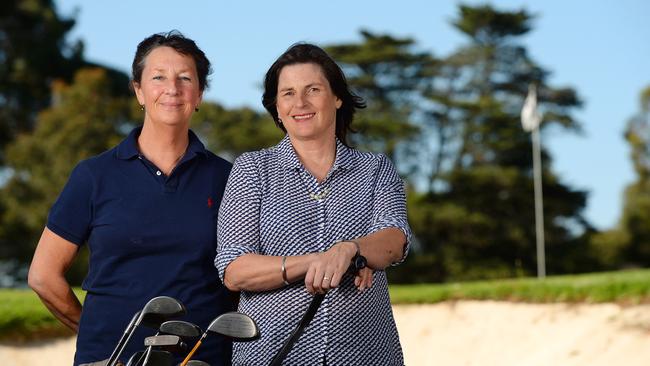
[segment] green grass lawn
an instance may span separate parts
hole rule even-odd
[[[434,303],[451,300],[473,299],[478,300],[496,300],[526,302],[585,302],[589,303],[612,302],[624,304],[650,303],[650,269],[566,276],[553,276],[541,281],[529,278],[441,284],[395,285],[390,287],[391,300],[393,304],[415,304]],[[32,291],[3,289],[0,293],[0,342],[19,342],[72,334],[66,328],[57,322]],[[78,297],[82,298],[82,292],[77,290]]]
[[[591,303],[614,302],[624,304],[636,304],[644,302],[650,302],[650,270],[631,270],[625,271],[563,276],[552,276],[540,281],[534,278],[511,279],[443,284],[436,285],[426,284],[391,286],[390,291],[392,304],[411,304],[434,303],[443,301],[468,299],[481,300],[495,300],[542,303],[555,302],[582,302]]]
[[[0,341],[5,342],[16,342],[18,343],[30,340],[56,337],[74,334],[56,320],[45,307],[35,293],[28,289],[0,289]],[[76,291],[78,295],[81,299],[82,291]]]

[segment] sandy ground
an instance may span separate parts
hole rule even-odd
[[[559,365],[568,366],[603,366],[607,365],[650,366],[650,305],[623,307],[613,304],[586,305],[548,304],[522,304],[486,301],[461,301],[431,305],[395,306],[394,310],[407,365],[484,366],[498,365],[537,366]],[[56,366],[71,365],[74,346],[73,338],[55,341],[35,343],[19,347],[0,346],[0,364],[8,366],[39,365]]]

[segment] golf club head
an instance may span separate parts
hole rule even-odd
[[[176,346],[182,342],[180,337],[175,335],[157,335],[153,336],[149,336],[144,339],[144,346],[146,347],[150,346],[154,347],[171,346]]]
[[[198,360],[191,360],[185,365],[188,366],[210,366],[210,364],[206,362]]]
[[[152,350],[147,363],[147,366],[173,366],[174,363],[172,354],[169,352],[158,350]],[[134,354],[131,357],[128,361],[126,366],[143,366],[142,363],[144,360],[146,351],[139,351]]]
[[[222,314],[213,320],[207,329],[208,331],[223,335],[241,342],[254,340],[260,337],[259,328],[252,318],[245,314],[233,311]]]
[[[188,343],[184,342],[180,336],[174,335],[156,335],[154,336],[146,337],[144,341],[144,347],[153,347],[170,352],[174,354],[185,354],[188,350]]]
[[[186,314],[186,310],[183,304],[171,297],[165,296],[161,296],[150,299],[145,305],[141,311],[139,324],[152,328],[157,328],[164,322],[170,319],[181,316]]]
[[[192,339],[200,337],[203,331],[196,325],[189,322],[177,320],[170,320],[165,322],[160,325],[159,332],[163,334],[167,334],[176,335],[184,339]]]

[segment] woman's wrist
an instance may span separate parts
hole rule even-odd
[[[336,245],[345,250],[349,257],[352,258],[357,254],[358,243],[354,241],[350,240],[345,240],[337,243]]]

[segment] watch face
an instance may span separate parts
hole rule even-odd
[[[367,264],[367,261],[365,257],[360,255],[358,255],[354,257],[354,266],[356,270],[359,270],[365,268]]]

